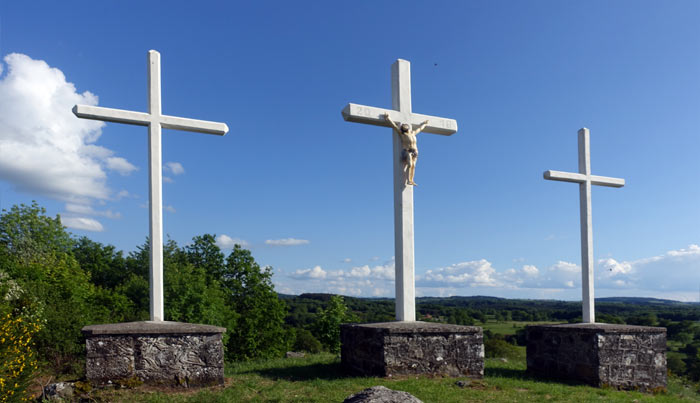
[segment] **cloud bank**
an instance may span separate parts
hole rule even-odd
[[[91,231],[102,231],[102,226],[96,219],[74,215],[77,206],[87,209],[96,201],[104,201],[114,198],[113,192],[107,184],[108,172],[115,172],[121,175],[128,175],[137,168],[122,157],[115,156],[113,151],[95,144],[101,134],[103,122],[79,119],[72,114],[71,109],[75,104],[97,105],[98,97],[87,91],[80,94],[59,69],[50,67],[45,61],[33,59],[23,54],[12,53],[3,58],[7,68],[0,64],[0,179],[11,183],[18,191],[35,194],[70,203],[73,209],[63,221],[67,227]]]
[[[488,295],[527,298],[581,299],[581,265],[564,261],[558,261],[547,267],[540,268],[530,264],[524,264],[518,268],[497,269],[486,259],[458,263],[445,267],[430,269],[416,275],[416,292],[418,296]],[[595,266],[596,297],[613,296],[640,296],[675,299],[685,301],[697,301],[697,287],[700,282],[700,246],[693,244],[685,248],[669,251],[661,255],[630,261],[618,261],[612,258],[599,259]],[[349,270],[327,270],[319,266],[296,270],[280,282],[288,293],[317,292],[326,292],[365,297],[378,296],[393,297],[394,260],[382,265],[371,267],[367,265],[354,267]]]

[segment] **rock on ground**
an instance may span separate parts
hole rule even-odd
[[[74,393],[74,383],[70,382],[59,382],[47,385],[44,389],[43,393],[43,397],[48,400],[64,400],[71,401],[73,397]]]
[[[423,403],[422,401],[407,392],[392,390],[383,386],[375,386],[350,396],[344,400],[344,403]]]

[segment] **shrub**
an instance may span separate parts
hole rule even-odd
[[[36,355],[33,349],[32,337],[40,330],[38,321],[25,320],[22,316],[7,314],[1,318],[0,327],[0,402],[17,401],[26,401],[30,400],[26,390],[37,367]]]
[[[295,341],[293,347],[293,351],[302,351],[310,353],[316,353],[320,352],[322,347],[320,342],[315,338],[311,332],[305,329],[300,329],[298,327],[295,331]]]
[[[484,341],[485,355],[488,358],[512,358],[517,357],[518,353],[517,347],[509,343],[502,339],[496,338],[490,338]]]
[[[333,295],[330,299],[326,308],[320,310],[314,323],[314,329],[316,335],[325,348],[332,353],[336,353],[340,352],[340,324],[345,323],[352,322],[356,320],[355,316],[349,312],[342,296]]]

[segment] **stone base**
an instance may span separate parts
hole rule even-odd
[[[346,369],[363,375],[388,377],[400,375],[413,375],[468,376],[474,378],[484,378],[484,355],[483,336],[481,327],[449,325],[427,322],[388,322],[365,324],[341,324],[341,362]]]
[[[156,322],[146,321],[114,324],[93,325],[84,327],[82,331],[86,338],[87,359],[86,364],[87,380],[95,384],[106,384],[110,382],[140,380],[147,384],[178,386],[196,386],[219,385],[224,384],[224,369],[222,335],[227,329],[215,326],[170,322]]]
[[[666,358],[666,328],[595,323],[591,324],[580,323],[559,325],[527,326],[527,371],[538,376],[581,381],[598,387],[607,386],[629,390],[654,391],[666,388],[667,379]]]

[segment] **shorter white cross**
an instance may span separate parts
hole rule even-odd
[[[579,183],[580,189],[581,248],[582,258],[582,289],[583,323],[595,323],[594,300],[594,284],[592,218],[591,191],[591,185],[596,185],[619,188],[625,185],[624,179],[592,175],[590,165],[590,150],[589,129],[583,128],[578,131],[579,173],[573,173],[549,170],[544,172],[544,179]]]
[[[162,128],[196,132],[209,134],[224,135],[228,130],[227,124],[162,115],[161,106],[160,53],[154,50],[149,50],[148,57],[149,113],[144,113],[125,110],[82,105],[75,105],[72,110],[77,117],[88,119],[145,126],[149,128],[149,197],[150,261],[150,317],[152,321],[164,321],[163,272],[163,237],[162,214],[162,168],[161,135]]]

